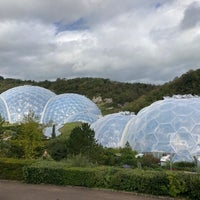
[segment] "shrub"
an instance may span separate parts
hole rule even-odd
[[[173,164],[173,169],[177,170],[181,170],[194,171],[196,170],[196,167],[194,162],[176,162],[174,163]]]
[[[67,140],[68,139],[64,138],[59,137],[54,139],[53,139],[48,142],[47,145],[47,150],[50,155],[54,160],[59,161],[65,158],[67,158],[68,153]]]
[[[32,164],[34,162],[30,160],[23,160],[8,158],[1,158],[0,161],[0,179],[18,180],[23,180],[23,168],[24,166],[28,166]]]
[[[189,180],[188,179],[189,191],[191,192],[188,192],[188,194],[189,198],[195,200],[200,199],[200,174],[191,174]]]
[[[200,199],[200,174],[195,174],[180,172],[164,171],[156,171],[136,169],[125,169],[117,167],[67,167],[65,162],[59,162],[41,161],[43,162],[35,163],[30,166],[26,166],[24,169],[24,180],[29,183],[43,183],[61,185],[69,185],[76,186],[93,187],[104,188],[134,192],[144,193],[156,195],[160,195],[176,197],[181,197],[193,199]]]
[[[24,173],[24,180],[28,183],[42,183],[60,185],[70,185],[79,186],[92,187],[94,184],[94,169],[92,168],[68,167],[67,168],[65,163],[63,162],[48,162],[44,161],[46,162],[41,162],[33,165],[29,167],[25,167],[23,171]]]
[[[183,174],[185,173],[175,173],[169,172],[167,173],[167,177],[169,184],[168,182],[169,186],[168,184],[169,191],[169,195],[173,197],[176,197],[180,195],[182,196],[186,196],[187,193],[189,189],[187,184],[188,180],[188,177],[190,176]]]
[[[112,188],[119,190],[122,190],[136,192],[147,193],[157,195],[167,195],[168,193],[167,189],[168,183],[167,179],[166,178],[166,174],[161,172],[146,171],[140,170],[121,170],[116,173],[112,178]]]
[[[94,166],[94,164],[90,162],[88,158],[87,157],[80,154],[77,155],[73,156],[72,156],[65,161],[66,162],[66,166],[77,167],[83,167]]]

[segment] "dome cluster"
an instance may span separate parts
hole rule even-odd
[[[34,113],[40,123],[47,124],[54,124],[61,125],[66,123],[79,121],[91,124],[91,128],[95,131],[95,139],[105,147],[112,147],[114,148],[123,147],[128,141],[132,148],[140,153],[150,152],[155,153],[168,154],[173,155],[173,161],[193,161],[195,156],[200,156],[200,98],[196,96],[188,95],[181,96],[177,95],[171,98],[167,97],[162,100],[153,103],[149,106],[143,109],[136,115],[129,112],[123,112],[111,114],[100,118],[101,113],[98,107],[89,99],[82,95],[70,93],[57,95],[49,90],[36,86],[20,86],[8,90],[0,94],[0,113],[3,118],[10,123],[18,123],[23,121],[25,116],[31,112]],[[49,136],[51,132],[51,128],[45,132]]]
[[[158,101],[143,109],[135,116],[127,116],[119,114],[114,114],[106,116],[98,120],[91,125],[95,132],[97,140],[104,146],[109,147],[123,147],[126,143],[128,141],[132,148],[140,153],[148,152],[173,155],[173,161],[193,161],[195,156],[200,156],[200,98],[195,96],[187,95],[181,96],[177,95],[171,98],[167,97],[162,100]]]
[[[22,122],[25,116],[29,114],[30,112],[34,113],[40,123],[44,123],[45,124],[49,123],[62,124],[75,120],[84,122],[91,123],[98,119],[101,113],[97,106],[89,99],[84,96],[70,93],[66,94],[57,95],[49,90],[41,87],[35,86],[19,86],[8,90],[0,94],[0,111],[1,115],[4,119],[10,123],[15,123]]]

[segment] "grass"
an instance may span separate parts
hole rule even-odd
[[[83,123],[79,122],[71,122],[73,123],[68,123],[66,124],[61,128],[59,130],[61,133],[62,134],[58,137],[63,137],[67,139],[70,135],[72,131],[75,127],[79,126]]]

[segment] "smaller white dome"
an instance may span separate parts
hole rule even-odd
[[[120,147],[122,142],[121,141],[123,137],[123,134],[126,130],[126,126],[131,119],[135,118],[135,116],[133,113],[125,112],[119,112],[121,113],[116,113],[107,115],[99,119],[91,125],[91,127],[95,132],[95,137],[98,141],[101,144],[105,147],[110,147],[115,148]]]
[[[96,105],[96,104],[86,97],[82,95],[70,93],[66,93],[68,94],[63,94],[55,96],[56,97],[51,98],[45,107],[41,120],[42,123],[47,123],[52,122],[56,124],[63,124],[68,122],[68,118],[73,116],[76,115],[76,117],[80,114],[81,116],[84,112],[87,115],[92,114],[98,116],[102,115],[99,109]]]

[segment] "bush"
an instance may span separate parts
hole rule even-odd
[[[159,166],[160,162],[160,159],[159,159],[155,157],[151,154],[146,154],[141,158],[139,159],[142,167],[150,167],[154,168]]]
[[[168,186],[168,182],[166,178],[166,174],[161,172],[148,171],[138,170],[121,170],[114,174],[112,178],[112,187],[113,189],[129,191],[136,192],[152,194],[157,195],[168,195],[168,189],[167,191]]]
[[[82,154],[77,154],[79,155],[72,156],[65,161],[66,162],[66,166],[73,167],[85,167],[94,166],[94,164],[90,162],[88,158],[85,156],[80,155]]]
[[[24,173],[24,178],[25,182],[30,183],[40,184],[41,183],[51,184],[60,185],[68,185],[79,186],[92,187],[94,184],[94,168],[87,168],[71,167],[66,167],[66,164],[63,162],[50,162],[44,161],[46,162],[41,162],[28,167],[25,167],[23,171]]]
[[[190,175],[189,182],[188,180],[189,189],[190,193],[189,191],[188,194],[189,198],[195,200],[200,199],[200,176],[199,174],[197,175]]]
[[[18,180],[23,180],[23,168],[24,166],[28,166],[32,164],[33,162],[34,161],[27,160],[23,160],[7,158],[0,158],[0,179]]]
[[[66,185],[79,186],[90,187],[105,188],[133,192],[146,193],[156,195],[160,195],[176,197],[182,197],[194,199],[200,199],[200,175],[198,174],[184,173],[168,171],[148,171],[137,169],[125,169],[117,167],[67,167],[66,162],[59,162],[41,161],[43,162],[35,163],[30,166],[26,166],[24,169],[24,180],[28,183],[43,183],[61,185]]]
[[[167,173],[168,185],[169,191],[169,195],[173,197],[176,197],[180,195],[183,196],[187,196],[187,193],[189,189],[188,180],[189,182],[189,175],[184,173],[175,173],[169,172]]]
[[[173,169],[177,170],[181,170],[194,171],[196,170],[195,162],[177,162],[173,163]]]
[[[48,142],[47,145],[47,150],[50,155],[54,160],[59,161],[65,158],[67,158],[68,154],[67,139],[65,138],[58,138],[60,137],[53,139]]]

